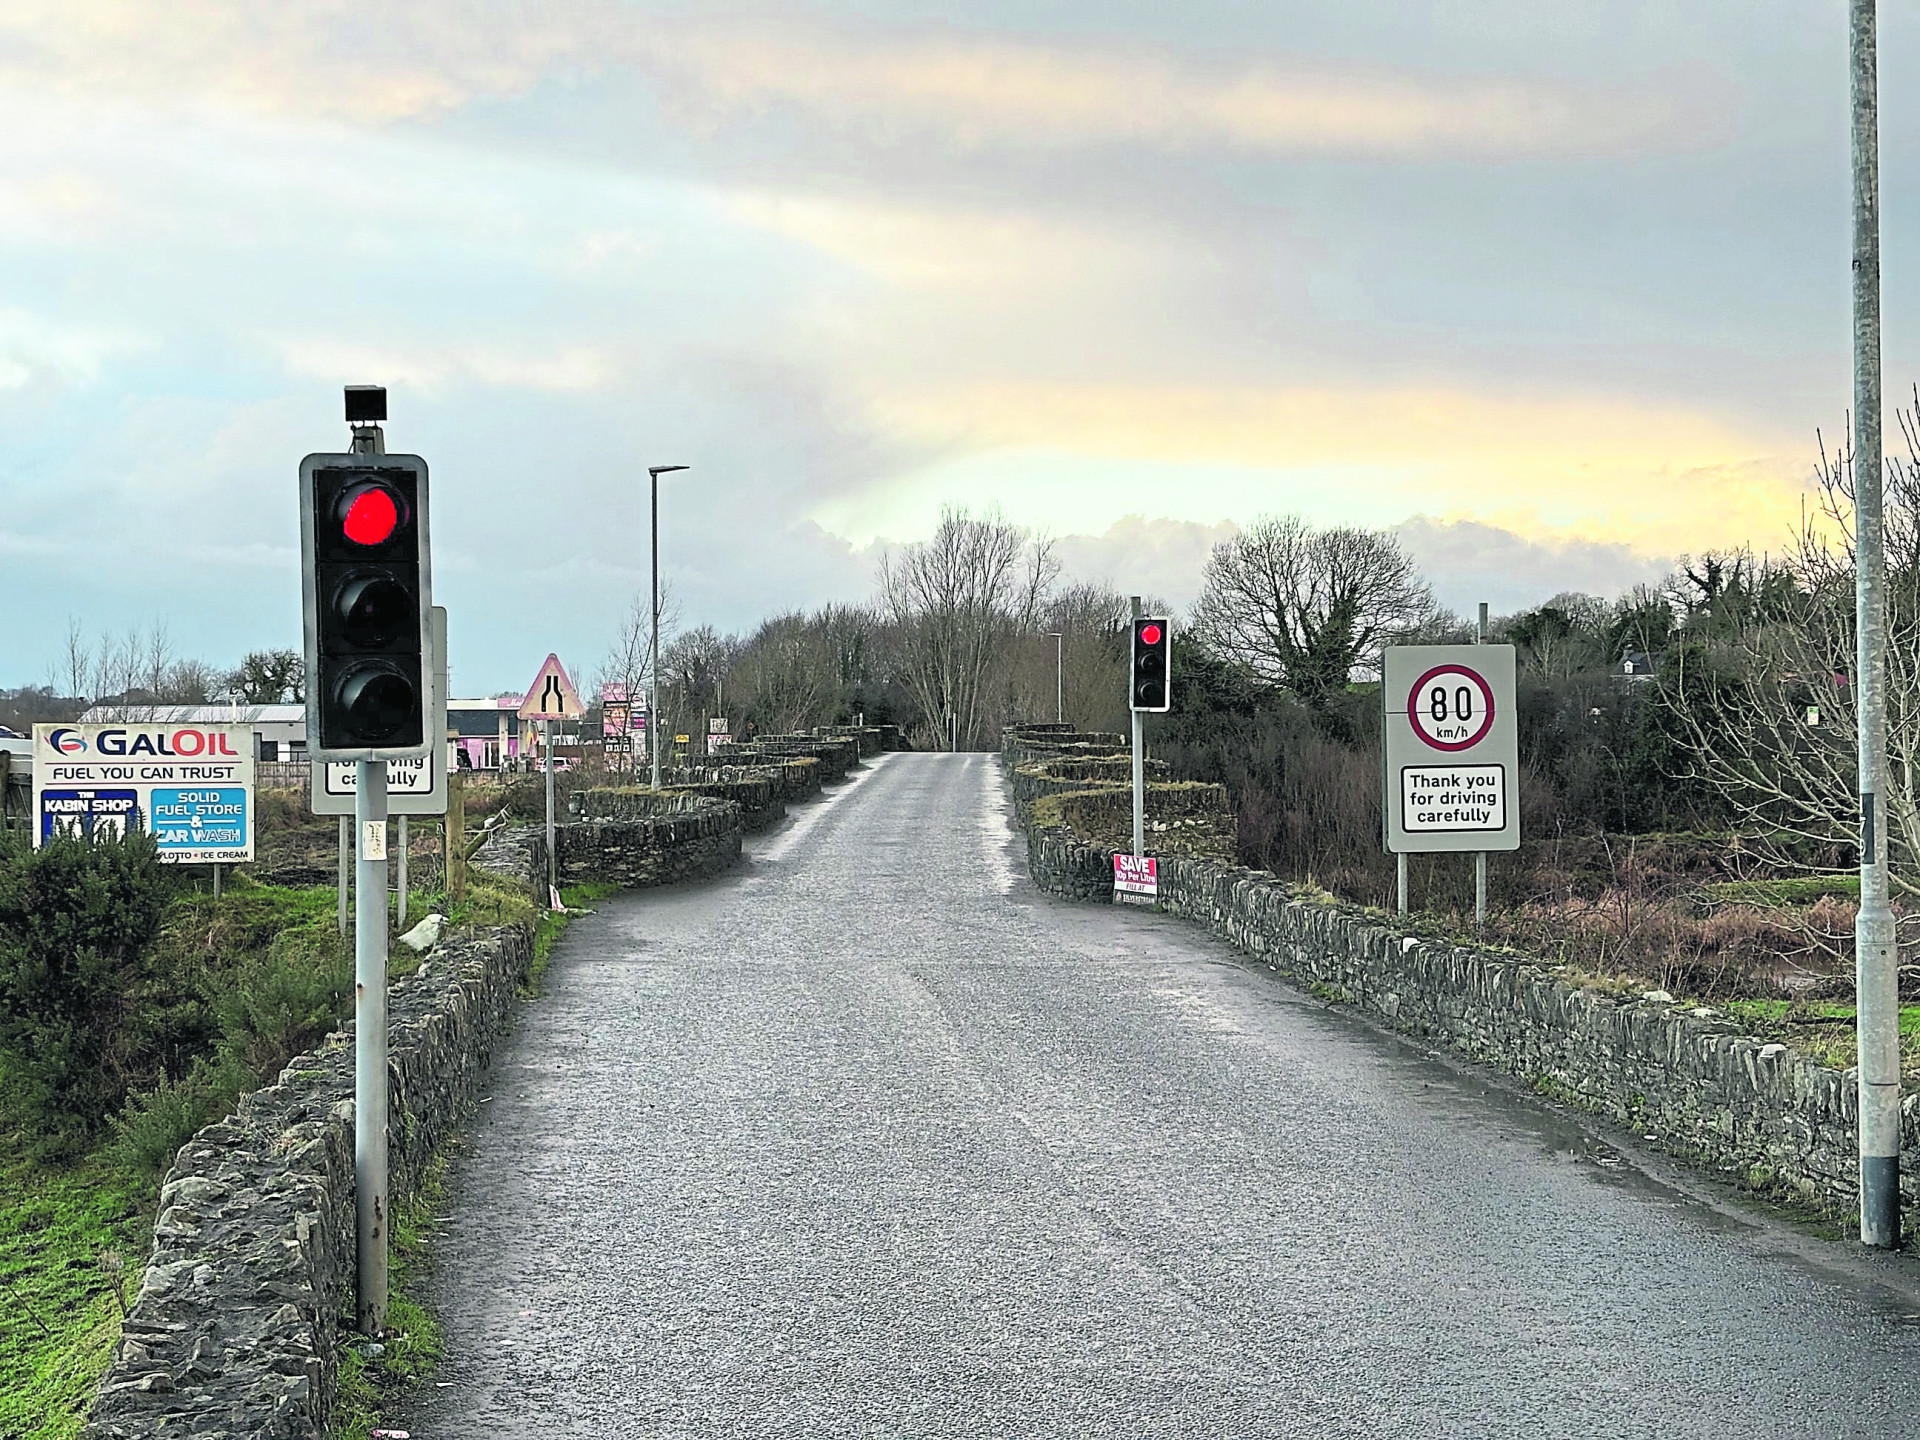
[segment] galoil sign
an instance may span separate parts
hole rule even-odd
[[[250,725],[122,724],[35,725],[34,730],[34,846],[60,834],[90,840],[144,833],[153,835],[163,863],[234,863],[253,859],[254,734]]]

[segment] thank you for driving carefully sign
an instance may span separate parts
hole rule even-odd
[[[152,834],[163,863],[232,863],[253,859],[254,733],[247,725],[126,723],[34,726],[34,846],[38,847],[59,834],[93,841],[141,832]]]
[[[1520,843],[1517,725],[1514,711],[1515,653],[1511,645],[1395,646],[1386,650],[1383,677],[1383,722],[1385,843],[1389,853],[1511,850]]]

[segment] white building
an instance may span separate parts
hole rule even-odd
[[[257,761],[302,761],[306,755],[306,710],[304,704],[213,704],[193,706],[179,705],[100,705],[89,708],[80,718],[80,724],[121,724],[248,725],[254,729]]]

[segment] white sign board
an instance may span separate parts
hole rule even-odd
[[[1114,888],[1116,895],[1131,895],[1157,897],[1157,857],[1136,857],[1130,854],[1115,854],[1114,859]]]
[[[254,733],[251,726],[137,723],[121,724],[34,725],[33,844],[37,848],[58,834],[93,840],[146,832],[154,837],[163,863],[236,863],[254,858]]]
[[[434,606],[430,618],[430,641],[433,652],[428,668],[433,689],[429,699],[429,729],[437,742],[426,756],[387,761],[388,815],[439,816],[447,814],[448,731],[446,697],[447,613],[444,607]],[[310,811],[316,815],[353,815],[356,809],[357,761],[322,762],[316,759],[312,763],[309,791]]]
[[[1514,712],[1515,658],[1511,645],[1388,647],[1383,668],[1383,727],[1385,846],[1390,853],[1458,852],[1512,850],[1520,845],[1517,725]]]

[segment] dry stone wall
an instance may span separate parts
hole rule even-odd
[[[642,889],[716,874],[740,860],[743,833],[739,805],[697,795],[645,791],[601,792],[599,804],[623,808],[634,818],[573,820],[556,825],[557,873],[561,884],[602,883]],[[473,858],[474,866],[530,886],[538,895],[545,892],[548,871],[544,824],[504,826],[494,832]]]
[[[143,1282],[84,1432],[89,1440],[192,1436],[221,1440],[319,1440],[327,1434],[339,1357],[338,1326],[354,1285],[354,1058],[350,1031],[288,1065],[275,1084],[245,1097],[230,1117],[201,1131],[181,1149],[163,1185],[154,1239]],[[471,1098],[533,957],[530,932],[510,927],[444,942],[414,976],[394,982],[390,998],[390,1186],[394,1199],[404,1198]]]
[[[1856,1074],[1819,1065],[1779,1045],[1754,1040],[1714,1009],[1682,1007],[1658,995],[1615,997],[1569,983],[1552,966],[1508,953],[1440,943],[1401,933],[1377,912],[1317,901],[1270,874],[1209,861],[1162,857],[1157,908],[1203,925],[1304,988],[1343,1001],[1400,1029],[1532,1082],[1541,1091],[1627,1125],[1675,1154],[1790,1189],[1814,1205],[1858,1206]],[[1078,900],[1111,904],[1113,852],[1085,842],[1070,826],[1035,826],[1023,810],[1030,874],[1039,889]],[[1916,1096],[1905,1097],[1902,1113],[1903,1147],[1920,1147]],[[1902,1174],[1903,1204],[1920,1204],[1920,1174]]]

